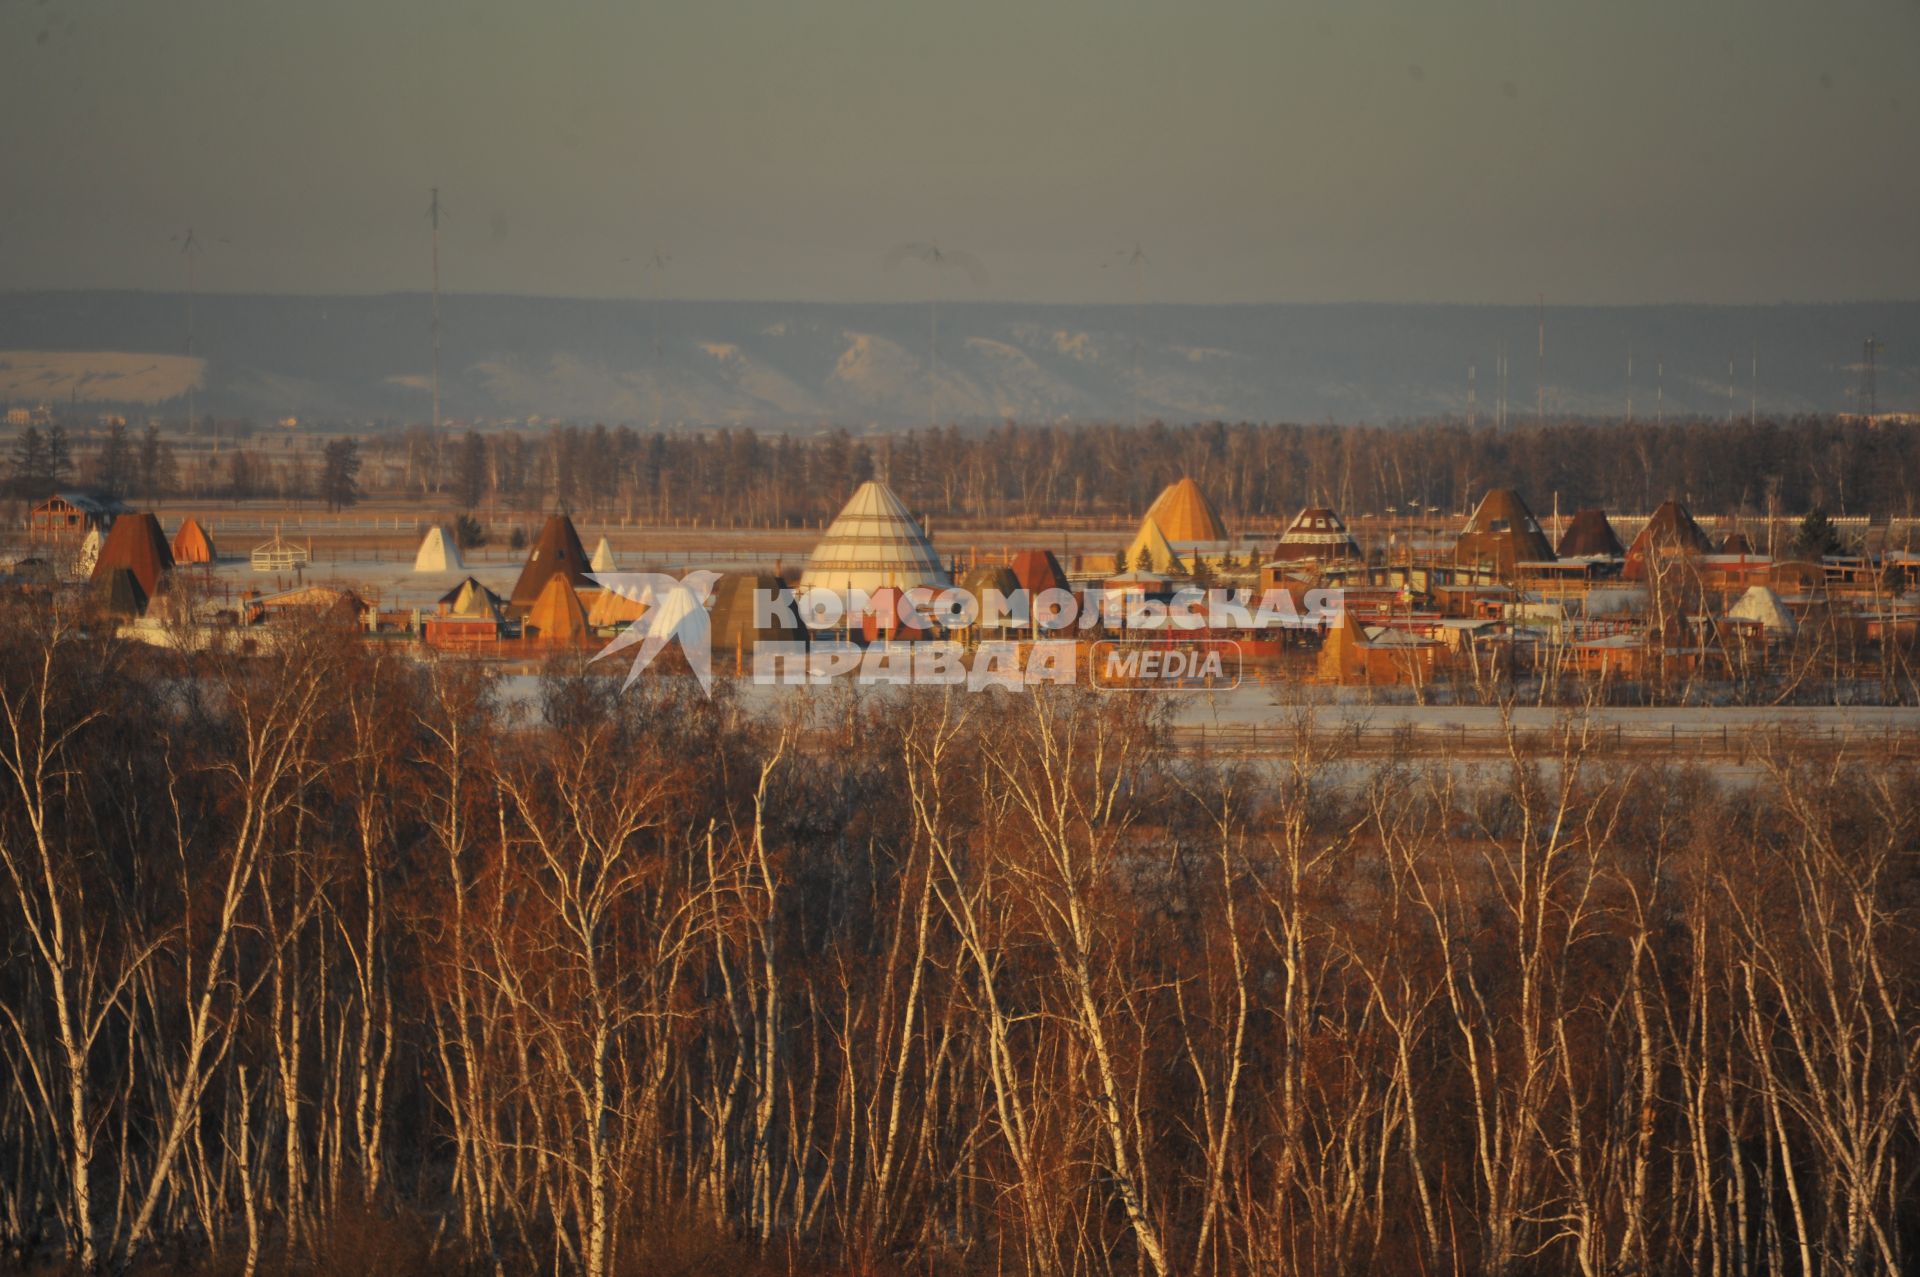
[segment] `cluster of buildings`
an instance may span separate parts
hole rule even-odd
[[[1194,480],[1182,479],[1163,490],[1119,553],[1069,555],[1042,544],[951,560],[936,550],[923,525],[883,481],[862,483],[798,569],[723,573],[707,599],[716,666],[747,669],[758,643],[826,637],[853,643],[1066,639],[1156,646],[1233,644],[1241,660],[1272,676],[1344,684],[1386,684],[1531,673],[1616,677],[1748,675],[1791,650],[1811,623],[1860,660],[1914,640],[1920,602],[1909,583],[1920,555],[1795,558],[1760,554],[1737,529],[1716,542],[1679,502],[1667,501],[1626,541],[1603,510],[1581,510],[1558,529],[1557,545],[1517,491],[1491,490],[1451,540],[1409,538],[1367,551],[1335,508],[1304,508],[1276,540],[1236,539]],[[298,612],[329,611],[372,635],[419,642],[436,649],[497,656],[600,644],[650,616],[651,595],[603,587],[595,575],[619,570],[605,537],[589,556],[570,517],[552,515],[534,540],[510,589],[500,593],[466,570],[459,544],[445,527],[429,528],[412,562],[418,577],[457,580],[428,604],[386,609],[349,584],[311,582],[268,593],[250,589],[223,608],[197,599],[202,622],[249,626]],[[101,610],[123,622],[158,630],[154,606],[176,569],[220,561],[207,530],[188,517],[169,535],[154,515],[63,492],[33,510],[35,534],[80,539],[73,570],[91,581]],[[1199,588],[1285,603],[1284,615],[1310,615],[1313,592],[1338,592],[1343,621],[1285,625],[1238,620],[1176,627],[1152,607]],[[805,608],[772,615],[755,598],[820,590],[865,601],[814,631]],[[1024,600],[1016,611],[953,622],[927,599],[947,589]],[[1090,603],[1068,633],[1049,632],[1030,602],[1058,590]],[[308,550],[277,535],[250,553],[258,572],[306,567]]]

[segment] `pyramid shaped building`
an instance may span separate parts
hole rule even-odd
[[[1650,563],[1685,556],[1713,554],[1713,543],[1694,519],[1685,505],[1670,498],[1657,508],[1628,548],[1623,576],[1636,581],[1646,576]]]
[[[565,515],[554,515],[548,519],[510,595],[510,604],[516,608],[530,608],[540,597],[548,582],[556,576],[564,576],[575,589],[592,588],[587,557],[572,521]]]
[[[1514,489],[1494,489],[1485,496],[1456,541],[1456,560],[1462,564],[1488,569],[1505,576],[1513,575],[1519,563],[1552,561],[1555,557],[1553,549],[1530,509]]]
[[[1176,544],[1208,543],[1228,541],[1228,533],[1216,510],[1192,478],[1184,477],[1163,490],[1148,509],[1146,518],[1157,524],[1167,540]]]
[[[115,520],[93,568],[92,579],[97,582],[108,581],[115,570],[130,569],[146,598],[151,599],[157,591],[162,575],[173,567],[174,560],[157,518],[151,513],[123,515]]]
[[[1562,536],[1557,551],[1559,557],[1568,559],[1587,558],[1620,558],[1624,553],[1624,549],[1606,513],[1599,509],[1587,509],[1576,512]]]
[[[1120,566],[1123,572],[1129,569],[1142,570],[1157,574],[1174,574],[1183,575],[1189,570],[1157,520],[1150,515],[1143,522],[1134,539],[1125,552],[1124,561]]]
[[[799,583],[801,589],[822,589],[841,594],[858,589],[871,595],[882,589],[946,588],[952,580],[922,527],[885,483],[869,480],[857,489],[816,546]]]
[[[1274,555],[1277,561],[1330,560],[1358,558],[1362,555],[1359,547],[1339,514],[1329,507],[1309,507],[1301,510],[1282,535]]]
[[[549,576],[527,615],[524,624],[530,635],[548,643],[579,643],[587,638],[589,629],[586,611],[569,578],[556,573]]]
[[[436,525],[428,529],[417,552],[413,570],[417,573],[433,573],[463,570],[465,566],[457,541],[444,526]]]

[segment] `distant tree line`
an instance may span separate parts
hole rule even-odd
[[[948,518],[1135,517],[1169,481],[1191,474],[1228,518],[1287,519],[1305,504],[1328,504],[1348,514],[1464,513],[1491,487],[1516,486],[1540,512],[1594,507],[1639,514],[1674,496],[1705,512],[1799,515],[1818,507],[1833,515],[1913,513],[1920,470],[1920,431],[1850,418],[1809,416],[1780,421],[1567,422],[1503,429],[1449,421],[1397,425],[1021,425],[965,432],[955,427],[862,437],[840,428],[806,436],[738,428],[666,433],[600,425],[434,436],[424,427],[365,437],[350,458],[340,448],[272,452],[240,442],[180,465],[156,426],[134,439],[117,426],[80,457],[60,427],[22,432],[7,455],[10,490],[26,498],[75,479],[137,502],[184,496],[316,500],[341,509],[365,493],[405,493],[465,512],[534,512],[551,509],[646,521],[699,520],[779,525],[830,519],[858,482],[882,476],[916,512]]]
[[[405,449],[407,480],[421,495],[439,493],[460,509],[564,510],[648,520],[702,519],[775,524],[829,519],[859,481],[882,476],[917,512],[950,517],[1137,516],[1166,484],[1186,474],[1195,478],[1229,520],[1251,516],[1285,519],[1307,504],[1327,504],[1347,513],[1465,513],[1490,487],[1515,486],[1544,514],[1557,496],[1562,511],[1591,507],[1641,513],[1674,496],[1705,512],[1798,514],[1819,507],[1834,515],[1913,512],[1920,471],[1920,431],[1831,417],[1803,417],[1781,422],[1559,423],[1502,430],[1445,422],[1392,426],[1280,425],[1005,425],[982,431],[930,429],[859,438],[842,429],[816,435],[764,434],[748,428],[666,433],[597,426],[455,436],[432,448],[411,437],[372,443],[377,458]]]

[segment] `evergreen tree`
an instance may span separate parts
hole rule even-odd
[[[320,495],[330,511],[338,511],[356,504],[360,495],[357,485],[357,477],[361,464],[356,440],[343,438],[329,442],[324,448]]]
[[[9,464],[10,486],[15,494],[24,497],[39,497],[52,487],[50,457],[47,440],[37,427],[30,426],[15,440]]]
[[[132,475],[133,459],[127,428],[124,424],[116,424],[111,427],[96,459],[95,468],[96,484],[109,497],[124,497]]]
[[[488,460],[486,440],[476,431],[468,431],[460,457],[458,494],[464,510],[470,511],[477,507],[486,493],[488,474]]]
[[[1824,556],[1841,554],[1844,548],[1840,536],[1823,509],[1816,507],[1802,521],[1792,544],[1792,549],[1796,555],[1816,560]]]
[[[57,488],[67,482],[72,472],[72,454],[71,445],[64,426],[56,424],[48,431],[45,442],[47,458],[47,482],[45,486]]]
[[[152,504],[158,494],[158,484],[163,446],[157,426],[149,424],[142,435],[135,461],[139,487],[147,504]]]

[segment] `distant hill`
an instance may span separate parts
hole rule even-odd
[[[1490,421],[1498,399],[1497,354],[1507,351],[1509,418],[1529,421],[1536,405],[1537,315],[1531,307],[1387,305],[1149,306],[949,303],[940,306],[937,411],[941,421],[1202,419],[1382,422],[1467,412],[1468,364],[1477,364],[1478,418]],[[923,425],[929,416],[928,307],[878,304],[639,302],[460,294],[443,298],[443,413],[483,421],[539,417],[655,425],[749,424],[766,428]],[[1878,401],[1882,411],[1920,411],[1920,303],[1747,306],[1548,307],[1544,396],[1552,415],[1618,416],[1626,410],[1628,350],[1634,350],[1635,413],[1655,415],[1656,362],[1661,362],[1667,413],[1725,413],[1729,360],[1734,361],[1734,410],[1747,411],[1751,352],[1759,355],[1758,406],[1772,414],[1852,410],[1866,336],[1879,336]],[[429,415],[429,300],[419,293],[348,297],[217,295],[197,298],[194,353],[206,361],[196,406],[205,413],[335,420],[419,420]],[[180,412],[191,369],[185,355],[185,297],[176,294],[90,291],[0,294],[0,397],[17,404],[47,400]]]

